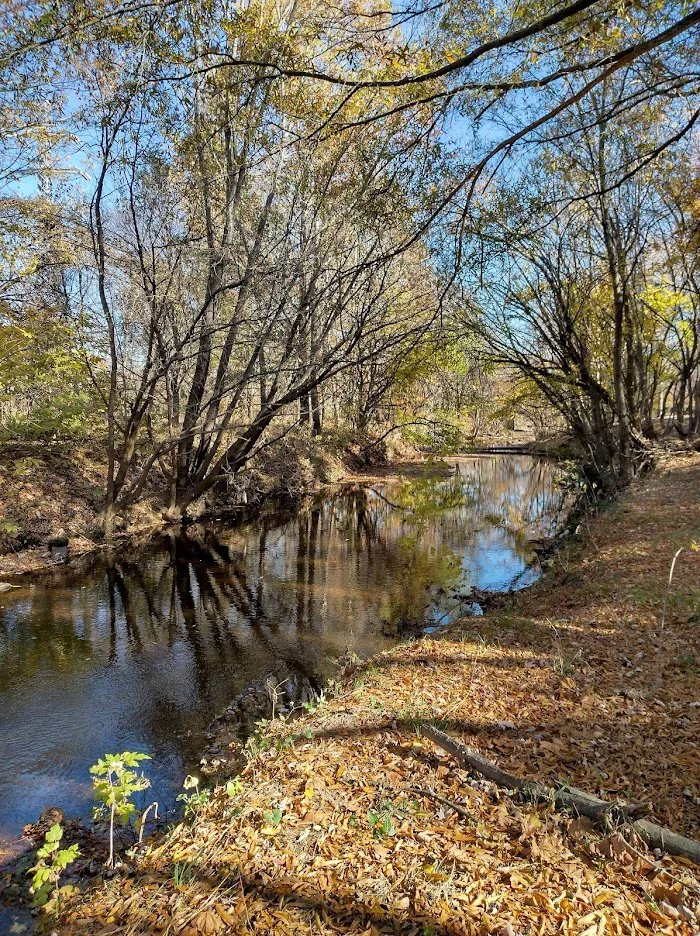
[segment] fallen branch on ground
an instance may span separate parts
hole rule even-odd
[[[577,789],[566,786],[556,788],[537,782],[527,781],[506,772],[493,763],[433,726],[421,723],[420,732],[435,744],[455,757],[461,765],[475,771],[503,788],[516,790],[529,799],[554,803],[554,807],[585,816],[603,827],[624,826],[632,830],[652,849],[658,849],[667,853],[685,857],[700,866],[700,843],[666,829],[645,819],[630,820],[642,807],[638,804],[619,804],[611,803]]]
[[[432,791],[417,787],[410,787],[411,791],[417,794],[434,800],[452,809],[458,815],[473,822],[474,818],[470,812],[462,806]]]

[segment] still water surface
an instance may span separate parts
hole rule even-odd
[[[89,815],[91,800],[89,767],[105,752],[141,749],[152,756],[145,769],[153,784],[152,798],[171,805],[187,770],[197,764],[209,722],[234,699],[244,731],[271,703],[261,685],[279,685],[279,705],[299,703],[333,673],[333,661],[350,649],[364,657],[392,645],[405,625],[432,626],[470,612],[469,588],[500,589],[527,585],[538,576],[528,539],[550,532],[563,506],[549,463],[521,455],[452,459],[452,476],[419,475],[366,486],[355,485],[310,503],[294,513],[270,510],[253,522],[199,526],[63,570],[48,580],[0,594],[0,839],[14,837],[48,805],[61,805],[69,815]]]

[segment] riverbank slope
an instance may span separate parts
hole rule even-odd
[[[148,846],[134,873],[109,879],[65,908],[63,933],[310,933],[514,934],[695,933],[700,927],[697,871],[679,859],[650,855],[638,841],[629,846],[615,829],[605,835],[585,821],[531,806],[463,770],[415,730],[418,722],[433,721],[510,772],[550,782],[563,779],[594,794],[649,804],[648,815],[677,832],[700,836],[700,553],[691,548],[700,538],[700,457],[696,454],[663,459],[657,473],[637,482],[619,502],[584,526],[582,543],[573,542],[554,556],[548,575],[511,605],[479,618],[466,619],[436,636],[405,644],[363,665],[350,666],[329,699],[291,724],[276,721],[248,744],[241,792],[217,790],[194,818]],[[680,548],[671,588],[667,579],[672,558]]]

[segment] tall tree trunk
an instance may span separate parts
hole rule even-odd
[[[700,434],[700,374],[699,372],[696,378],[692,399],[693,401],[693,406],[692,419],[689,426],[690,433],[694,435]]]
[[[318,386],[316,384],[310,391],[309,397],[312,419],[312,431],[315,436],[321,435],[322,431],[322,409],[319,394]]]
[[[677,394],[674,402],[675,414],[674,427],[679,435],[684,438],[687,435],[684,423],[688,382],[688,375],[685,368],[681,375]]]
[[[106,283],[106,250],[102,210],[102,201],[110,160],[111,149],[119,129],[120,120],[113,129],[103,131],[103,159],[92,208],[94,213],[93,248],[98,269],[98,290],[101,308],[107,324],[108,334],[110,369],[110,377],[107,404],[107,455],[108,461],[105,500],[101,517],[103,532],[108,539],[112,534],[114,526],[115,479],[116,469],[116,416],[118,353],[115,324],[107,294]]]
[[[625,382],[624,353],[625,345],[625,303],[622,284],[620,279],[615,247],[613,227],[605,197],[604,195],[601,202],[603,231],[613,292],[614,334],[613,357],[613,375],[615,406],[618,423],[619,470],[620,481],[624,484],[630,481],[634,473],[631,438],[631,428]]]

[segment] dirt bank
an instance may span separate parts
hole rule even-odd
[[[639,841],[628,846],[619,831],[600,832],[587,821],[528,804],[459,768],[454,760],[416,732],[417,723],[431,721],[515,774],[552,782],[560,779],[606,798],[646,803],[649,816],[677,831],[700,836],[700,554],[691,547],[700,537],[700,456],[668,458],[654,475],[634,485],[621,501],[586,525],[583,541],[555,555],[548,576],[506,609],[461,622],[437,636],[408,643],[346,673],[327,700],[292,724],[277,721],[248,743],[241,793],[216,790],[194,819],[151,844],[133,873],[107,880],[67,907],[61,926],[62,933],[219,933],[332,934],[363,933],[450,934],[693,934],[700,928],[698,871],[679,859],[649,854]],[[681,547],[671,588],[667,591],[670,562]]]

